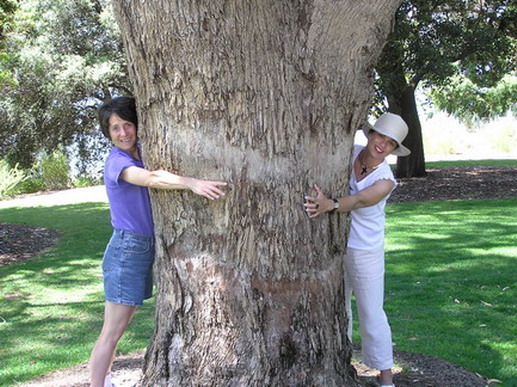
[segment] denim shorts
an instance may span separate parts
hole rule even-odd
[[[114,303],[135,306],[139,306],[143,304],[143,300],[152,297],[153,279],[152,270],[155,252],[154,238],[140,235],[127,231],[115,229],[105,251],[102,263],[105,297],[106,301]]]

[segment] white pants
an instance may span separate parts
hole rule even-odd
[[[344,261],[345,265],[345,300],[348,319],[348,336],[351,341],[352,333],[352,319],[351,296],[354,292],[359,318],[363,363],[369,367],[379,370],[390,369],[393,365],[393,352],[390,326],[383,308],[384,294],[384,249],[373,250],[361,250],[348,248]]]

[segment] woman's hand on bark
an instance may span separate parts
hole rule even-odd
[[[306,202],[304,204],[305,210],[311,219],[312,218],[317,217],[321,214],[331,211],[333,208],[333,201],[325,196],[319,186],[318,187],[315,183],[314,187],[316,191],[317,195],[316,197],[307,195],[305,198]]]

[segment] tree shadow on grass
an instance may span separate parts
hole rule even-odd
[[[421,353],[440,353],[442,358],[491,378],[499,379],[506,383],[516,382],[507,370],[517,366],[517,362],[509,360],[509,353],[501,352],[502,347],[511,347],[515,340],[511,327],[517,325],[515,300],[517,296],[515,281],[517,277],[517,260],[514,249],[517,244],[516,199],[509,200],[432,203],[409,203],[391,206],[388,210],[386,284],[386,308],[390,319],[398,349]]]
[[[66,367],[86,360],[102,326],[104,302],[100,264],[105,247],[111,235],[108,207],[103,203],[83,203],[74,205],[28,208],[12,208],[0,210],[2,222],[29,225],[57,230],[62,236],[54,247],[32,259],[15,264],[0,267],[0,368],[0,385],[10,385],[16,381],[28,380],[57,368]],[[151,334],[154,304],[148,303],[137,314],[120,346],[121,352],[143,348]]]

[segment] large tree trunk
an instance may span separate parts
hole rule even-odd
[[[426,175],[422,131],[415,98],[415,87],[407,85],[398,97],[396,103],[390,105],[389,110],[400,115],[408,125],[409,131],[404,143],[405,146],[411,150],[411,155],[404,157],[397,157],[396,176],[400,178],[411,177],[422,177]]]
[[[335,214],[311,221],[304,215],[302,199],[314,182],[331,195],[344,195],[347,191],[351,146],[356,128],[365,120],[372,90],[372,68],[382,48],[400,0],[384,0],[375,2],[263,0],[235,1],[118,1],[113,1],[125,41],[139,111],[140,129],[147,167],[173,169],[180,174],[229,181],[226,198],[212,203],[188,192],[152,192],[157,242],[156,272],[158,288],[155,334],[147,352],[143,384],[155,386],[226,385],[238,386],[291,385],[332,386],[355,385],[355,375],[350,363],[351,348],[346,338],[342,262],[346,239],[346,216]]]

